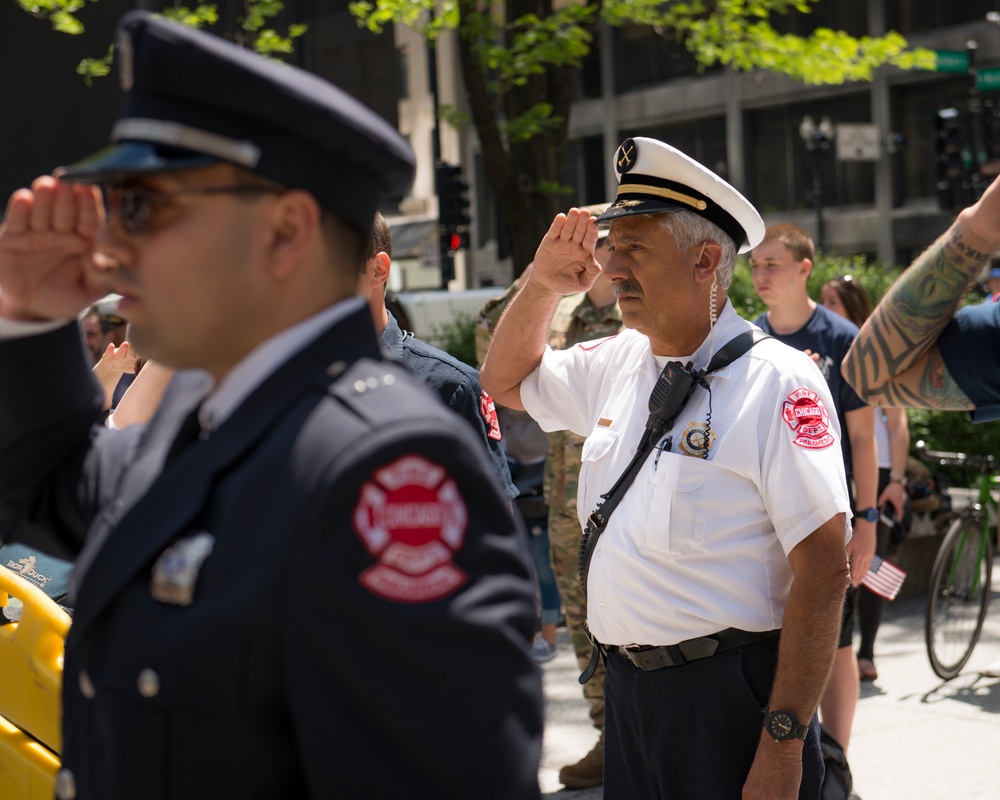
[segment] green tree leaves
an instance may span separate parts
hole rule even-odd
[[[252,48],[262,55],[273,57],[277,54],[288,54],[294,51],[294,40],[304,35],[308,27],[304,24],[290,24],[284,34],[273,27],[273,21],[285,9],[282,0],[245,0],[245,15],[238,19],[239,29],[229,35],[242,46]],[[86,0],[15,0],[27,13],[50,22],[56,31],[73,35],[82,33],[85,27],[75,15],[84,7]],[[218,5],[204,4],[188,7],[175,0],[175,4],[161,10],[163,16],[194,28],[204,28],[217,24],[219,20]],[[76,70],[90,86],[94,78],[104,77],[110,72],[113,54],[113,45],[103,57],[82,59]]]

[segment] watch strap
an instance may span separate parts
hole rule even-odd
[[[878,518],[878,513],[877,509],[873,507],[862,509],[854,509],[853,514],[858,518],[863,519],[869,522],[876,522]]]

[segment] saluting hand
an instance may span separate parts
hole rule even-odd
[[[589,290],[600,273],[601,268],[594,255],[598,236],[597,221],[588,210],[572,208],[569,212],[556,215],[548,231],[543,238],[536,252],[529,280],[555,294],[565,295]]]
[[[70,319],[89,304],[107,293],[102,267],[107,263],[95,251],[95,241],[104,223],[103,204],[97,187],[62,182],[50,176],[35,179],[31,188],[16,191],[9,200],[3,224],[0,228],[0,316],[10,319],[31,321]]]

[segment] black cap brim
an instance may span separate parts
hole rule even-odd
[[[633,215],[668,212],[678,212],[688,207],[679,204],[646,198],[640,199],[623,198],[610,205],[598,218],[598,223],[610,223],[610,220]]]
[[[144,142],[126,141],[114,144],[83,160],[60,170],[59,175],[63,179],[85,183],[97,183],[131,176],[204,167],[219,163],[216,158],[192,151]]]

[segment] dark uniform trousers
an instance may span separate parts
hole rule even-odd
[[[770,638],[679,666],[644,672],[613,649],[607,656],[605,686],[605,727],[604,800],[739,800],[756,752],[777,662],[778,638]],[[799,799],[819,800],[824,767],[820,751],[818,719],[814,719],[803,752],[803,773]]]
[[[401,366],[382,359],[366,305],[353,299],[343,318],[269,377],[219,428],[164,462],[182,421],[201,400],[206,386],[196,374],[179,372],[151,424],[118,432],[90,427],[100,412],[100,394],[88,371],[75,323],[48,334],[0,343],[0,529],[64,557],[73,557],[87,536],[103,538],[80,582],[65,658],[62,796],[88,800],[218,800],[222,798],[428,798],[537,798],[542,716],[540,676],[527,651],[533,627],[533,596],[524,538],[497,489],[480,442]],[[379,563],[357,532],[355,516],[375,470],[414,454],[439,466],[451,478],[468,521],[451,558],[462,582],[452,592],[425,602],[387,599],[366,588],[360,577]],[[173,545],[207,533],[214,542],[211,554],[200,564],[189,605],[156,596],[154,566]]]

